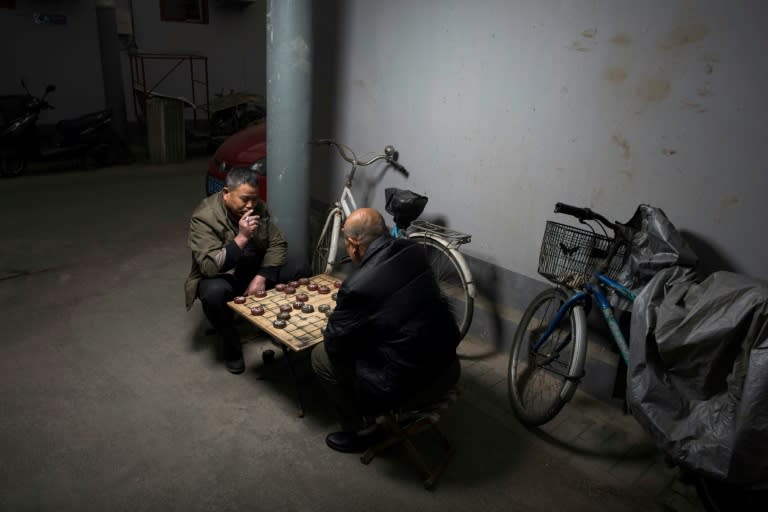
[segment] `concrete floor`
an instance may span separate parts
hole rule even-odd
[[[636,424],[615,408],[581,394],[545,430],[529,432],[518,424],[505,401],[506,355],[493,353],[482,340],[471,338],[463,341],[464,366],[459,403],[444,417],[442,426],[458,450],[435,491],[427,492],[400,448],[363,466],[356,455],[339,454],[325,447],[324,436],[337,427],[327,402],[313,380],[305,358],[297,361],[308,407],[304,419],[297,416],[293,383],[280,360],[264,367],[260,352],[272,346],[268,340],[252,335],[244,347],[248,370],[238,377],[225,371],[198,304],[189,313],[184,308],[182,286],[191,259],[185,244],[188,216],[202,195],[205,159],[194,159],[182,164],[155,166],[142,164],[86,172],[61,170],[0,181],[2,249],[0,259],[0,511],[164,510],[197,511],[257,510],[316,511],[357,510],[483,511],[700,510],[691,489],[680,484]]]

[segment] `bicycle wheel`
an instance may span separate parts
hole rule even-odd
[[[338,210],[332,209],[329,213],[318,241],[313,254],[311,268],[313,276],[324,273],[330,270],[328,267],[328,262],[334,263],[337,251],[340,214]]]
[[[511,406],[519,420],[526,425],[541,425],[552,419],[571,398],[582,374],[586,349],[586,320],[583,307],[577,304],[566,313],[542,346],[534,350],[533,345],[551,324],[558,310],[567,299],[566,293],[561,288],[550,288],[535,297],[526,310],[518,326],[511,348],[508,370],[508,394]]]
[[[425,250],[428,263],[432,269],[441,291],[448,301],[460,332],[460,339],[463,339],[471,324],[473,313],[473,299],[469,294],[466,277],[453,251],[431,238],[420,233],[414,233],[408,237],[419,243]]]

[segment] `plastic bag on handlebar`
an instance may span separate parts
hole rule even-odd
[[[420,195],[409,190],[405,190],[396,188],[385,188],[386,207],[386,211],[393,216],[394,221],[398,228],[403,229],[407,228],[413,220],[419,217],[424,210],[428,200],[426,196]]]

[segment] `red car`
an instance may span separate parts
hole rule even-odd
[[[267,192],[267,185],[266,181],[267,163],[266,155],[267,143],[267,124],[263,122],[255,125],[249,126],[227,138],[218,148],[215,152],[209,163],[206,179],[206,194],[210,195],[217,192],[223,188],[228,171],[234,168],[244,167],[256,170],[260,177],[259,182],[259,197],[266,202]]]

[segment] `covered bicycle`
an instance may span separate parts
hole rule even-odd
[[[768,284],[745,276],[720,270],[700,280],[696,270],[698,258],[660,208],[642,204],[626,224],[611,222],[588,209],[558,204],[554,211],[571,215],[583,223],[593,221],[613,231],[615,238],[594,231],[548,223],[540,255],[539,272],[558,286],[540,293],[529,305],[518,327],[510,353],[508,383],[510,404],[522,423],[536,426],[551,420],[572,397],[584,373],[587,345],[586,313],[593,300],[599,304],[627,368],[627,405],[633,416],[653,438],[668,460],[693,478],[704,504],[711,510],[762,510],[768,499],[768,373],[765,355],[768,349]],[[631,312],[630,343],[626,342],[612,315],[613,303]]]

